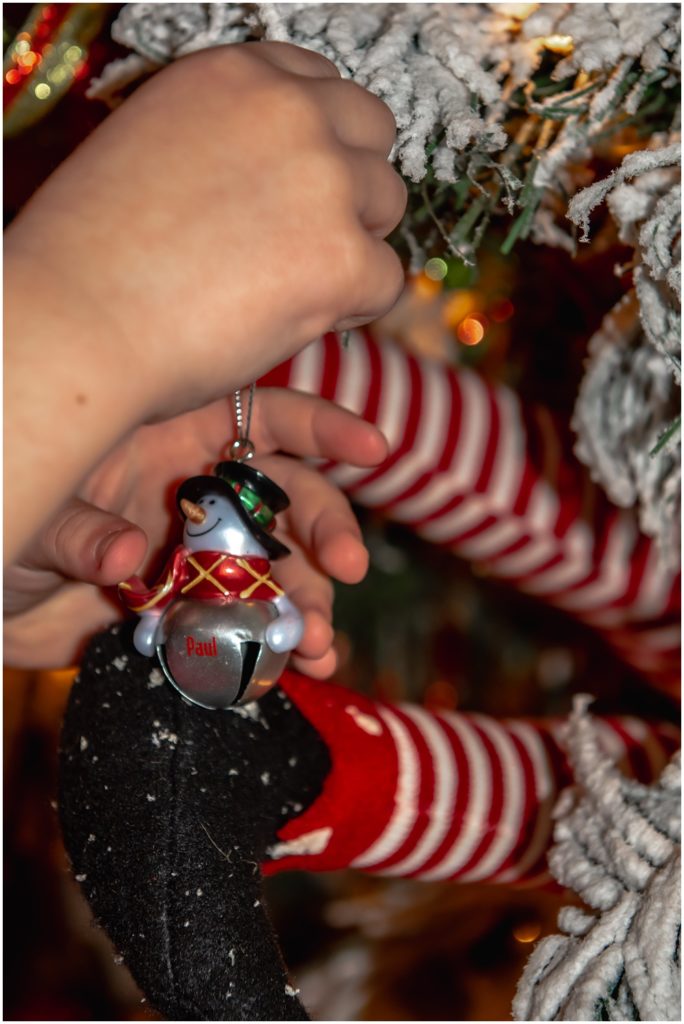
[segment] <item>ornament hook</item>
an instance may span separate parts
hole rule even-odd
[[[237,389],[234,393],[235,416],[237,437],[231,444],[229,449],[231,459],[238,462],[249,461],[254,455],[255,450],[253,442],[249,438],[254,397],[256,386],[254,382],[249,386],[246,417],[244,416],[241,390]]]

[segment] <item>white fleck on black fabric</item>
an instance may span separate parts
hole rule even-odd
[[[309,1019],[290,982],[263,902],[260,866],[281,825],[314,801],[331,766],[328,751],[320,736],[277,687],[258,704],[242,714],[205,710],[185,703],[170,685],[160,685],[155,661],[135,653],[126,630],[115,628],[93,640],[71,694],[64,722],[60,756],[60,813],[66,846],[77,878],[96,916],[152,1005],[171,1020],[304,1020]]]

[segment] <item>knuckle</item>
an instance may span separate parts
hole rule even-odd
[[[405,284],[405,275],[403,266],[396,252],[385,242],[382,243],[386,256],[386,262],[383,277],[383,284],[381,288],[388,310],[396,302],[404,288]]]
[[[334,599],[334,586],[332,582],[327,576],[321,579],[319,586],[320,590],[319,595],[320,600],[325,609],[327,615],[332,607]]]
[[[355,90],[360,101],[364,102],[368,117],[372,120],[377,130],[379,140],[389,148],[396,137],[397,127],[395,116],[389,106],[376,95],[357,83],[350,80],[343,80],[342,86],[348,89],[351,95],[351,90]]]
[[[397,226],[405,211],[408,197],[408,191],[404,180],[388,162],[382,159],[375,182],[374,195],[370,197],[371,206],[370,210],[374,209],[372,202],[376,203],[375,215],[376,223],[370,224],[382,238]]]
[[[369,254],[368,249],[368,243],[364,232],[350,219],[336,234],[334,255],[335,279],[342,298],[348,303],[355,302],[367,276]]]
[[[182,56],[165,67],[162,73],[166,80],[170,81],[174,75],[178,78],[197,78],[199,82],[204,81],[206,88],[207,80],[204,76],[220,75],[224,77],[235,73],[252,66],[253,57],[247,48],[249,44],[225,44],[195,51]]]
[[[257,56],[262,57],[267,60],[272,60],[279,66],[283,66],[281,61],[286,60],[288,69],[295,73],[307,74],[314,70],[331,77],[340,77],[340,73],[332,61],[316,51],[310,50],[285,41],[264,41],[244,45],[250,45],[256,48]]]
[[[62,516],[52,523],[46,534],[47,545],[52,548],[57,562],[61,564],[67,564],[92,531],[93,527],[92,516],[87,506],[75,502]]]

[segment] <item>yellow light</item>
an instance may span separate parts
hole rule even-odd
[[[573,49],[573,37],[568,35],[562,35],[557,34],[542,38],[541,41],[543,48],[560,55],[567,55],[571,53]]]
[[[477,300],[475,291],[465,290],[459,290],[452,293],[448,298],[444,305],[442,316],[443,322],[450,327],[455,328],[470,314],[477,310]]]
[[[30,50],[20,55],[16,62],[22,67],[26,67],[30,68],[41,61],[38,54]]]
[[[427,277],[425,273],[421,273],[413,280],[413,291],[419,298],[428,301],[434,299],[441,291],[441,283]]]
[[[47,76],[49,81],[56,85],[62,84],[68,78],[73,75],[73,70],[65,65],[60,63],[59,65],[49,71]]]
[[[541,924],[536,921],[526,921],[516,926],[513,931],[513,935],[516,941],[522,944],[528,944],[535,941],[541,933]]]
[[[67,668],[65,669],[58,669],[45,671],[40,674],[50,686],[68,691],[73,683],[78,670],[75,668]]]
[[[484,336],[484,328],[482,323],[477,319],[473,317],[466,317],[458,326],[456,332],[459,341],[468,346],[474,346],[479,344],[482,340]]]
[[[50,96],[51,92],[51,87],[45,83],[40,83],[35,86],[34,93],[37,99],[46,99]]]
[[[445,278],[448,271],[448,265],[442,258],[431,258],[426,263],[424,267],[424,272],[430,280],[441,281]]]
[[[611,155],[617,158],[621,159],[630,154],[640,149],[642,147],[636,141],[631,143],[613,143],[610,148]]]
[[[28,40],[19,38],[15,45],[15,52],[20,55],[22,55],[28,52],[30,48],[30,44]]]
[[[81,48],[75,45],[71,45],[66,51],[64,55],[65,59],[70,63],[76,64],[80,60],[82,56],[82,52]]]

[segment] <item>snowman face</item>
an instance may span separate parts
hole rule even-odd
[[[183,535],[184,546],[190,551],[211,550],[223,551],[237,555],[251,554],[265,558],[266,552],[246,527],[230,500],[218,494],[208,493],[195,503],[206,513],[203,523],[198,523],[186,518]]]

